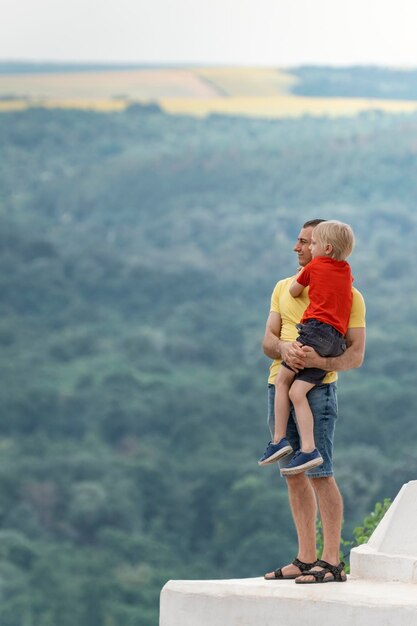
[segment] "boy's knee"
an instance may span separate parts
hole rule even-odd
[[[280,393],[284,392],[288,394],[291,388],[291,381],[280,379],[277,378],[275,382],[275,387],[276,393],[280,392]]]
[[[302,399],[304,394],[301,391],[297,386],[298,385],[292,385],[290,389],[289,390],[289,397],[292,403],[296,404]]]

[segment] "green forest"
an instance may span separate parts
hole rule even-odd
[[[392,68],[373,66],[334,67],[330,66],[302,66],[293,69],[292,73],[297,77],[299,81],[292,90],[296,94],[308,96],[335,97],[350,97],[413,100],[417,99],[417,70],[413,68]]]
[[[415,369],[417,293],[409,276],[417,261],[417,115],[363,114],[355,118],[274,120],[213,116],[202,119],[166,115],[155,105],[133,105],[122,113],[35,109],[0,114],[0,252],[1,266],[0,369],[1,373],[0,466],[0,625],[4,626],[157,626],[159,591],[169,578],[257,577],[295,557],[296,545],[284,483],[275,467],[258,469],[257,460],[268,438],[266,423],[266,385],[269,362],[260,349],[271,292],[277,280],[295,272],[294,240],[303,221],[316,217],[339,219],[351,223],[358,241],[351,260],[356,285],[367,301],[368,342],[364,366],[339,376],[339,422],[336,435],[335,473],[345,499],[344,537],[346,541],[378,501],[395,496],[402,484],[417,476]]]

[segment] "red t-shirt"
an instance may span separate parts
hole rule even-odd
[[[309,297],[310,303],[305,311],[301,322],[311,319],[317,319],[336,328],[342,335],[346,334],[348,326],[352,303],[352,285],[353,279],[350,266],[347,261],[339,261],[329,257],[320,256],[313,259],[296,278],[297,282],[304,286],[309,286]]]

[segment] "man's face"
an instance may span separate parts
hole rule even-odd
[[[308,227],[306,228],[302,228],[298,236],[294,249],[298,256],[298,261],[300,266],[303,267],[311,261],[312,257],[310,249],[311,240],[311,236],[313,231],[313,227]]]

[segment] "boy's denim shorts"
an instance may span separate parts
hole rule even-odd
[[[346,341],[343,335],[330,325],[315,319],[309,319],[304,323],[296,324],[299,334],[296,340],[302,344],[314,348],[318,354],[324,357],[327,356],[333,357],[338,356],[346,350]],[[304,381],[318,386],[323,380],[327,372],[318,368],[306,368],[301,370],[295,375],[295,379]],[[281,365],[291,369],[284,361]]]
[[[333,476],[333,445],[335,428],[338,412],[336,382],[316,386],[306,395],[314,417],[314,437],[316,446],[324,460],[323,464],[305,472],[308,477],[324,477]],[[287,427],[287,438],[295,453],[300,448],[300,439],[292,406]],[[274,384],[268,384],[268,425],[273,437],[274,429],[274,410],[275,388]],[[283,458],[279,463],[280,468],[285,467],[291,459],[293,454]]]

